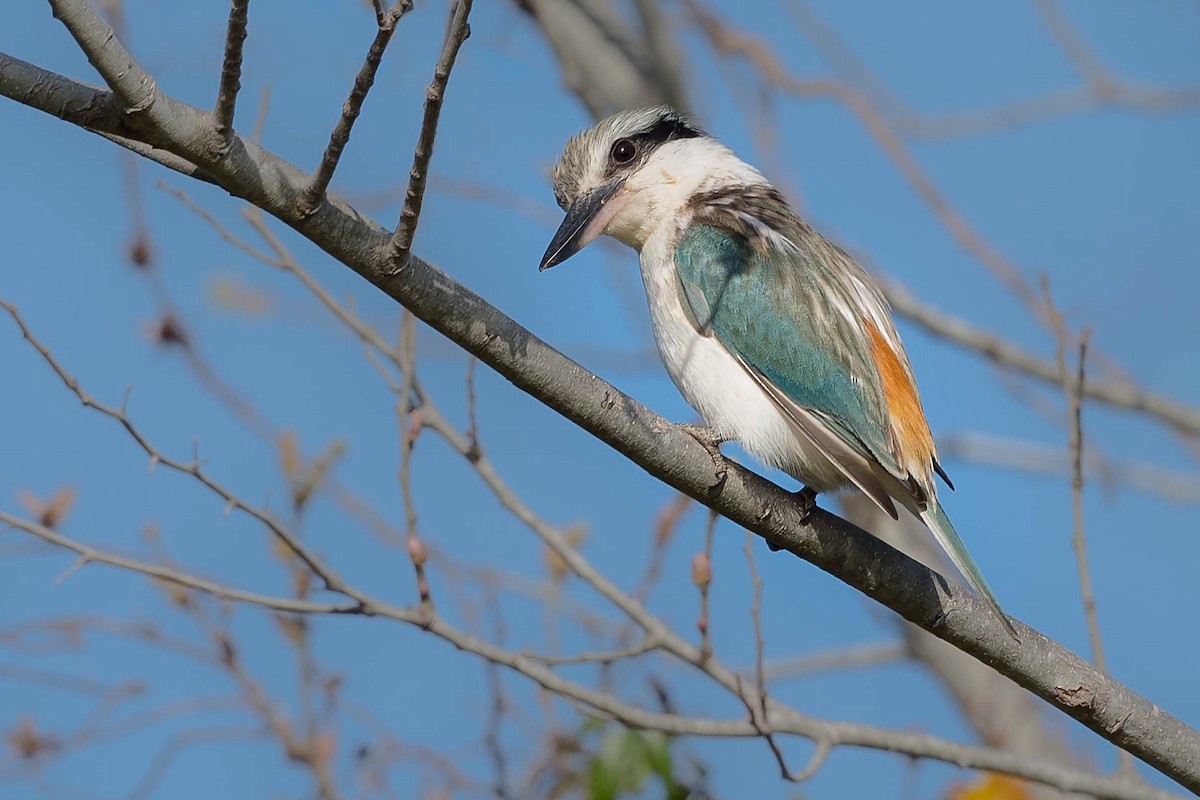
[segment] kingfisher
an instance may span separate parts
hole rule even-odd
[[[892,319],[889,305],[867,272],[848,254],[805,222],[762,174],[670,106],[618,112],[569,139],[553,171],[554,194],[566,215],[539,264],[542,271],[562,263],[604,233],[638,251],[656,347],[671,379],[708,426],[683,426],[719,460],[719,444],[735,440],[750,454],[802,482],[801,500],[811,509],[817,494],[855,486],[895,520],[899,504],[923,521],[972,588],[985,600],[1013,637],[1017,635],[939,502],[934,474],[954,489],[939,461],[910,363]]]

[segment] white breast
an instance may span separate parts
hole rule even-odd
[[[770,465],[782,469],[818,492],[841,487],[847,483],[845,476],[801,434],[797,432],[778,407],[718,340],[698,333],[684,310],[677,286],[673,247],[675,235],[672,226],[664,225],[646,240],[641,251],[640,262],[656,344],[668,373],[688,403],[699,412],[706,423],[724,436],[741,444],[745,450]]]

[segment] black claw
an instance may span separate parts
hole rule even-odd
[[[793,495],[797,500],[800,507],[802,521],[808,518],[812,511],[817,508],[816,500],[817,496],[817,491],[807,486],[805,486]]]

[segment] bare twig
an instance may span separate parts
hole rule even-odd
[[[390,10],[377,16],[378,28],[364,62],[357,75],[353,86],[343,106],[341,115],[333,130],[321,161],[303,196],[303,213],[310,214],[324,197],[363,104],[374,82],[379,65],[401,17],[412,8],[412,0],[397,0]],[[381,6],[377,11],[382,12]]]
[[[939,456],[947,461],[956,459],[1030,473],[1071,476],[1070,454],[1055,446],[972,431],[941,434],[937,437]],[[1200,503],[1200,473],[1169,469],[1161,465],[1139,460],[1118,460],[1105,457],[1093,448],[1083,453],[1085,477],[1095,481],[1109,490],[1124,487],[1178,503],[1192,505]]]
[[[1110,73],[1083,38],[1074,28],[1054,0],[1036,0],[1033,4],[1048,31],[1060,47],[1077,72],[1092,84],[1102,89],[1101,94],[1106,94],[1113,81]]]
[[[692,569],[692,579],[699,591],[700,606],[696,624],[701,637],[700,649],[701,659],[708,660],[712,655],[713,651],[711,638],[709,604],[710,588],[713,576],[712,561],[712,551],[716,525],[720,515],[710,509],[707,516],[703,551],[693,556]]]
[[[866,668],[886,664],[891,664],[911,658],[911,653],[905,642],[885,642],[844,647],[823,652],[816,652],[783,659],[769,660],[763,665],[763,679],[767,681],[785,680],[835,671]],[[751,676],[755,674],[756,666],[742,670],[742,675]]]
[[[560,665],[590,663],[605,665],[639,656],[660,649],[663,643],[651,637],[647,637],[638,643],[623,649],[597,652],[588,652],[570,656],[548,656],[531,653],[525,654],[530,658],[548,665]]]
[[[755,696],[753,700],[743,692],[738,691],[749,712],[751,722],[763,737],[776,760],[782,779],[792,782],[799,782],[814,774],[824,761],[833,744],[824,738],[817,738],[818,747],[802,776],[791,771],[770,725],[768,705],[768,694],[764,667],[765,649],[761,618],[763,583],[756,567],[753,555],[755,537],[746,531],[743,549],[753,589],[753,598],[750,612],[755,644]]]
[[[92,696],[104,696],[113,692],[116,687],[104,684],[90,677],[70,674],[49,669],[30,667],[22,665],[0,663],[0,680],[11,682],[42,686],[60,691]]]
[[[202,168],[188,160],[144,142],[117,134],[96,130],[91,131],[133,153],[184,175],[206,183],[215,184],[216,180]],[[4,68],[4,59],[0,57],[0,71]]]
[[[642,576],[632,594],[641,602],[645,603],[659,580],[665,565],[668,546],[674,537],[679,525],[686,513],[692,506],[692,499],[684,495],[675,495],[658,514],[654,530],[652,549]]]
[[[172,735],[164,742],[153,757],[147,760],[144,773],[127,796],[128,800],[141,800],[151,797],[160,784],[171,764],[189,747],[214,741],[227,742],[240,739],[251,741],[266,738],[266,733],[256,727],[252,728],[224,726],[224,727],[199,728],[178,732]]]
[[[1071,337],[1060,314],[1054,306],[1046,287],[1046,302],[1054,321],[1058,337],[1057,360],[1066,401],[1069,432],[1068,448],[1071,466],[1071,497],[1073,524],[1072,544],[1079,576],[1080,588],[1093,654],[1093,661],[1101,671],[1108,672],[1100,635],[1095,600],[1087,557],[1082,495],[1084,486],[1083,459],[1084,442],[1082,428],[1082,388],[1084,381],[1088,337],[1087,330],[1079,338],[1077,367],[1074,376],[1069,373],[1066,353]]]
[[[1061,314],[1054,305],[1046,279],[1042,286],[1046,304],[1057,339],[1056,359],[1067,407],[1068,429],[1068,447],[1071,465],[1071,498],[1073,525],[1072,545],[1077,567],[1081,597],[1093,655],[1093,661],[1101,672],[1108,674],[1087,554],[1083,507],[1084,474],[1083,469],[1084,439],[1082,425],[1083,391],[1088,341],[1088,333],[1086,328],[1079,337],[1077,366],[1074,377],[1069,373],[1066,353],[1072,337]],[[1135,770],[1131,755],[1118,747],[1118,756],[1123,774],[1134,775]]]
[[[420,215],[445,90],[460,47],[470,34],[468,19],[473,0],[454,0],[442,50],[426,95],[422,124],[414,155],[404,202],[397,228],[389,246],[389,256],[393,271],[405,268]]]
[[[473,356],[469,358],[465,379],[467,398],[467,406],[468,422],[467,437],[470,444],[470,452],[467,460],[472,460],[477,457],[481,450],[479,442],[479,432],[477,414],[477,396],[475,382],[476,367],[479,361]]]
[[[510,800],[508,759],[503,747],[501,736],[508,704],[505,694],[501,671],[498,665],[490,662],[486,665],[488,688],[491,699],[489,706],[488,721],[484,735],[484,742],[493,771],[493,795],[496,800]],[[499,610],[499,605],[493,597],[489,605],[493,621],[494,635],[497,642],[503,644],[506,637],[506,626]]]
[[[251,136],[251,140],[257,144],[261,144],[267,118],[270,107],[270,101],[271,91],[269,86],[264,87],[260,95],[259,103],[254,126]]]
[[[143,120],[154,129],[164,130],[170,122],[162,94],[152,76],[136,63],[117,37],[112,28],[99,17],[86,0],[49,0],[53,15],[61,21],[119,100],[126,114]]]
[[[217,133],[224,137],[228,136],[233,126],[237,96],[241,86],[240,82],[244,43],[247,36],[247,21],[249,0],[231,0],[225,43],[224,55],[216,104],[213,111],[213,123]]]
[[[79,555],[78,566],[93,563],[104,564],[135,572],[189,589],[200,591],[222,599],[265,607],[274,610],[310,614],[331,614],[352,613],[360,610],[358,604],[338,604],[305,601],[259,594],[228,586],[165,566],[116,555],[87,545],[34,522],[0,511],[0,523],[25,532]]]
[[[428,549],[419,535],[418,522],[411,482],[413,449],[423,427],[424,410],[421,405],[413,405],[414,387],[416,383],[416,321],[412,314],[405,310],[401,330],[401,342],[396,351],[400,356],[403,378],[396,402],[400,433],[401,463],[398,473],[398,479],[406,521],[405,540],[410,560],[413,565],[419,597],[423,604],[430,603],[430,591],[425,567],[428,556]]]

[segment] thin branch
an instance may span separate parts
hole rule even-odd
[[[551,666],[589,663],[605,665],[619,661],[633,658],[662,648],[662,642],[651,637],[647,637],[636,644],[622,649],[596,652],[587,652],[571,656],[549,656],[533,653],[525,654],[530,658]]]
[[[425,605],[431,602],[430,590],[426,570],[429,550],[419,536],[418,521],[411,479],[413,450],[423,427],[424,408],[413,404],[414,387],[416,383],[416,318],[406,310],[403,315],[401,330],[401,341],[396,351],[400,358],[403,381],[397,394],[396,409],[399,424],[401,457],[401,464],[397,475],[405,517],[405,544],[413,567],[420,601]]]
[[[467,437],[471,445],[471,452],[476,455],[482,451],[479,442],[479,429],[477,415],[477,395],[475,381],[476,367],[479,361],[472,355],[468,361],[465,378],[468,420]],[[467,456],[469,460],[475,456]]]
[[[49,0],[53,15],[63,23],[88,59],[121,102],[123,112],[134,120],[144,120],[149,127],[161,132],[167,129],[170,122],[169,109],[159,102],[163,97],[153,77],[135,61],[116,36],[111,26],[100,17],[86,0]]]
[[[692,499],[684,495],[675,495],[658,514],[654,530],[652,549],[642,576],[632,594],[639,602],[646,603],[651,593],[660,579],[665,566],[668,547],[675,535],[682,519],[692,506]]]
[[[712,561],[712,553],[716,526],[719,516],[715,510],[708,509],[703,551],[694,555],[692,563],[692,580],[699,590],[699,610],[696,626],[701,638],[700,651],[702,659],[707,660],[712,656],[713,650],[711,636],[710,601],[710,588],[713,576]]]
[[[99,131],[91,131],[98,135],[140,156],[185,175],[215,185],[216,181],[201,168],[182,158],[143,142],[118,135]]]
[[[121,687],[105,685],[89,677],[74,675],[47,669],[30,667],[22,665],[0,663],[0,680],[41,686],[64,692],[103,697],[115,693]]]
[[[743,692],[738,691],[748,709],[751,722],[763,737],[776,761],[783,779],[790,782],[799,782],[815,773],[825,759],[832,744],[824,737],[817,738],[818,747],[813,759],[806,768],[804,778],[792,772],[770,726],[767,688],[764,668],[765,648],[761,618],[763,582],[756,568],[753,553],[755,538],[750,532],[746,532],[743,549],[753,590],[753,597],[750,613],[755,645],[755,696],[753,700]]]
[[[254,127],[250,138],[257,144],[261,144],[267,117],[269,111],[271,90],[269,86],[263,88],[261,93]]]
[[[127,800],[143,800],[152,796],[171,765],[187,748],[212,741],[227,743],[235,739],[242,739],[252,741],[265,738],[265,732],[255,728],[229,727],[213,727],[187,730],[175,733],[163,743],[155,755],[146,762],[145,772],[127,796]]]
[[[1084,39],[1071,24],[1057,3],[1052,0],[1035,0],[1034,6],[1051,36],[1056,42],[1078,73],[1094,86],[1099,87],[1102,95],[1107,93],[1106,89],[1113,84],[1112,76]]]
[[[401,17],[413,8],[412,0],[398,0],[388,12],[382,14],[382,8],[378,8],[378,29],[362,66],[357,75],[353,86],[342,108],[342,113],[331,134],[329,142],[302,200],[304,213],[311,213],[324,197],[367,95],[372,87],[383,56]]]
[[[359,604],[339,604],[314,602],[259,594],[231,587],[165,566],[120,556],[89,546],[30,520],[22,519],[0,509],[0,523],[25,532],[79,555],[78,564],[98,563],[136,572],[152,578],[212,595],[221,599],[269,608],[278,611],[309,614],[335,614],[356,613],[360,611]]]
[[[225,137],[231,132],[234,120],[237,95],[241,87],[241,74],[244,42],[247,36],[247,21],[249,0],[231,0],[225,43],[224,54],[217,99],[213,112],[213,122],[215,129],[220,136]]]
[[[1066,401],[1069,432],[1068,440],[1071,468],[1071,498],[1073,525],[1072,544],[1079,576],[1080,591],[1093,654],[1093,661],[1102,672],[1108,672],[1100,634],[1092,581],[1087,558],[1083,506],[1083,492],[1084,484],[1083,459],[1084,441],[1082,427],[1082,387],[1084,382],[1088,337],[1086,330],[1080,337],[1078,347],[1078,360],[1075,375],[1069,373],[1066,353],[1071,337],[1060,314],[1054,306],[1047,287],[1046,301],[1056,327],[1058,343],[1056,356]]]
[[[1067,407],[1068,429],[1068,448],[1071,466],[1071,500],[1073,524],[1072,547],[1076,562],[1081,596],[1094,662],[1101,672],[1108,674],[1087,554],[1083,506],[1084,473],[1083,466],[1084,436],[1082,426],[1083,392],[1088,341],[1088,333],[1085,329],[1079,338],[1077,367],[1074,377],[1069,372],[1066,352],[1072,337],[1061,314],[1054,305],[1047,281],[1043,280],[1043,293],[1057,339],[1056,358]],[[1136,774],[1131,755],[1118,747],[1118,755],[1121,773],[1128,775]]]
[[[939,457],[948,462],[956,459],[1029,473],[1071,476],[1070,454],[1064,454],[1061,447],[972,431],[937,435]],[[1111,490],[1124,487],[1178,503],[1192,505],[1200,503],[1200,473],[1170,469],[1150,462],[1134,460],[1118,460],[1105,457],[1093,448],[1083,453],[1085,476]]]
[[[904,661],[911,658],[910,648],[903,642],[886,642],[882,643],[849,646],[832,650],[767,661],[763,667],[763,679],[767,681],[785,680],[832,672],[842,672],[852,669],[860,669]],[[743,669],[740,673],[748,677],[755,674],[757,666]]]
[[[485,666],[491,700],[489,707],[488,720],[484,735],[484,745],[489,757],[494,775],[492,787],[495,800],[511,800],[508,776],[509,772],[508,759],[503,747],[502,736],[505,715],[509,705],[505,695],[500,666],[489,661]],[[489,605],[493,619],[494,635],[498,643],[503,644],[506,637],[506,628],[495,597]]]
[[[422,124],[414,155],[404,202],[398,224],[389,246],[389,258],[395,271],[406,266],[419,219],[445,91],[452,70],[460,48],[470,34],[468,19],[473,0],[454,0],[441,53],[426,95]]]

